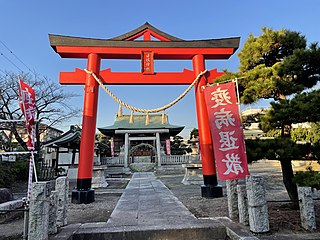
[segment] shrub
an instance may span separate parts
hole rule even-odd
[[[299,186],[306,186],[318,189],[319,191],[320,187],[320,176],[319,172],[313,170],[311,166],[309,166],[308,168],[307,166],[307,171],[302,171],[296,172],[295,176],[294,177],[294,182]]]
[[[13,163],[9,162],[0,162],[0,187],[5,187],[7,188],[11,186],[13,182],[27,180],[28,178],[28,161],[22,160],[17,160],[17,161]]]
[[[8,163],[0,163],[0,188],[7,188],[11,187],[12,184],[15,180],[15,174],[13,170]]]

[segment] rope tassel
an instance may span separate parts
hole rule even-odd
[[[122,105],[119,104],[118,115],[118,117],[122,117],[123,115],[122,109]]]
[[[162,124],[166,124],[166,119],[165,112],[163,110],[162,117]]]
[[[146,116],[146,120],[145,124],[146,126],[149,125],[150,121],[149,117],[149,113],[147,111]]]
[[[134,123],[133,111],[132,110],[130,117],[129,123],[132,124]]]

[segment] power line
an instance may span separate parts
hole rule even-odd
[[[1,52],[0,51],[0,55],[1,55],[9,62],[19,70],[22,72],[24,71],[20,68],[12,61],[4,54]]]
[[[21,63],[32,73],[32,71],[19,57],[7,46],[4,42],[0,40],[0,42],[13,56]]]

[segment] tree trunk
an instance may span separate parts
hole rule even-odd
[[[12,128],[11,129],[13,130],[11,130],[15,138],[22,148],[26,151],[28,151],[27,145],[23,140],[19,134],[17,130],[16,124],[14,123]]]
[[[293,180],[294,175],[293,170],[291,163],[291,160],[280,160],[282,170],[283,180],[285,187],[291,200],[294,204],[294,205],[298,206],[298,198],[297,187]]]

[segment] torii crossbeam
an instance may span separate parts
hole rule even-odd
[[[135,84],[162,85],[176,85],[191,84],[197,75],[205,69],[205,60],[218,59],[228,59],[239,47],[240,37],[232,38],[187,41],[172,36],[159,30],[148,23],[146,23],[137,29],[117,37],[109,39],[96,39],[53,35],[49,35],[50,43],[53,49],[63,58],[88,58],[87,69],[100,77],[104,84],[111,85]],[[94,191],[91,186],[94,150],[98,96],[98,84],[91,75],[77,68],[74,72],[60,72],[60,84],[72,84],[85,85],[85,90],[79,163],[77,184],[77,188],[72,193],[72,202],[79,203],[89,203],[94,201]],[[204,184],[201,188],[203,197],[222,197],[222,188],[218,185],[217,181],[212,142],[205,101],[201,87],[207,84],[223,74],[215,69],[208,72],[195,86],[195,94],[202,165]],[[109,69],[100,71],[101,59],[141,59],[141,72],[113,72]],[[180,72],[154,72],[154,60],[192,60],[193,70],[184,70]]]

